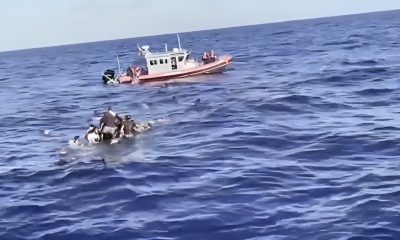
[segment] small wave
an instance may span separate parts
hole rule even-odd
[[[387,139],[389,140],[383,140],[371,143],[369,143],[366,147],[365,145],[366,152],[373,152],[377,151],[384,152],[388,155],[390,155],[394,153],[397,153],[399,145],[398,140],[391,140]]]
[[[296,33],[292,30],[287,30],[289,31],[282,31],[274,32],[268,35],[274,36],[281,35],[292,34]]]
[[[330,76],[324,79],[322,79],[323,81],[334,82],[342,82],[343,80],[347,80],[345,76],[339,75],[333,75],[335,76]]]
[[[388,71],[387,67],[367,67],[363,68],[356,68],[348,71],[344,73],[344,75],[359,74],[375,74],[388,72]]]
[[[344,74],[342,75],[334,75],[325,77],[310,79],[308,79],[302,82],[299,82],[299,84],[306,85],[313,84],[313,85],[317,84],[324,85],[330,85],[336,87],[340,87],[353,86],[356,79],[357,78],[352,78]]]
[[[366,59],[364,60],[356,60],[352,61],[350,60],[346,60],[342,61],[342,64],[345,65],[350,65],[363,66],[368,65],[366,66],[378,64],[379,62],[379,60],[375,59]]]
[[[371,129],[374,131],[392,131],[399,132],[400,130],[400,128],[399,127],[391,126],[387,126],[383,127],[378,127]]]
[[[329,50],[323,49],[310,49],[309,51],[313,53],[321,53],[326,52]]]
[[[367,88],[369,89],[365,89],[358,91],[357,91],[354,93],[364,96],[369,96],[384,95],[392,93],[394,90],[395,89],[380,88],[382,89],[376,88]]]
[[[283,42],[278,45],[282,46],[286,46],[293,45],[296,43],[290,42]]]
[[[356,44],[349,46],[343,47],[344,50],[352,50],[362,48],[366,46],[367,46],[371,45],[367,43],[359,43],[361,44]]]
[[[361,34],[356,33],[354,34],[349,35],[348,39],[349,38],[358,38],[366,36]]]
[[[352,44],[356,42],[355,40],[345,40],[343,41],[336,41],[324,43],[323,46],[336,46],[345,45]]]
[[[349,110],[354,108],[352,106],[347,104],[342,103],[326,102],[327,101],[320,103],[313,103],[312,105],[319,108],[320,109],[324,109],[324,111],[334,111],[346,109]]]
[[[304,95],[293,94],[293,95],[283,97],[275,99],[274,99],[276,102],[280,102],[298,104],[310,104],[315,101],[319,101],[323,100],[319,97],[312,97]]]
[[[296,113],[305,113],[304,109],[300,109],[298,108],[292,107],[286,104],[276,103],[275,104],[271,103],[263,103],[265,104],[260,104],[256,106],[254,106],[255,109],[259,111],[268,111],[279,112]]]
[[[90,61],[85,64],[91,65],[95,65],[103,62],[97,61]]]
[[[45,214],[49,213],[50,209],[45,205],[41,206],[41,205],[30,204],[28,205],[24,205],[8,206],[10,207],[3,206],[1,212],[3,216],[9,218],[9,219],[25,217],[28,218],[33,215],[41,214]]]
[[[382,227],[371,227],[367,228],[366,227],[359,229],[361,230],[361,234],[359,238],[358,239],[367,239],[373,237],[376,239],[398,239],[400,236],[400,230],[399,232],[396,228]],[[378,216],[384,213],[380,211],[376,211],[375,213],[371,213],[369,214],[375,214],[370,216]],[[357,240],[357,239],[356,237],[352,237],[348,239],[351,240]],[[376,207],[377,206],[370,206],[372,209]],[[380,221],[377,218],[376,221]],[[370,208],[366,208],[364,209],[368,209]]]

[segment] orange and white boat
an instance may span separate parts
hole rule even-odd
[[[108,70],[104,73],[102,78],[104,83],[111,84],[127,83],[138,84],[142,84],[148,82],[161,81],[205,74],[219,73],[224,71],[228,65],[232,63],[233,57],[228,55],[217,57],[212,50],[210,53],[204,53],[201,62],[191,58],[191,51],[186,49],[181,48],[180,40],[178,35],[179,48],[173,48],[172,51],[168,51],[167,45],[165,45],[165,52],[152,52],[149,50],[149,46],[138,47],[139,52],[145,58],[146,64],[146,69],[143,70],[139,67],[129,67],[125,73],[121,73],[116,76],[114,70]]]

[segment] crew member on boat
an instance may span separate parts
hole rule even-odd
[[[210,59],[214,62],[215,61],[217,57],[213,50],[211,50],[210,55]]]
[[[127,68],[126,75],[132,78],[133,78],[134,74],[134,68],[131,66]]]
[[[203,63],[204,62],[208,60],[208,53],[204,52],[202,58]]]
[[[207,63],[215,62],[216,60],[216,55],[212,49],[210,52],[204,52],[202,58],[202,62],[203,60],[204,64],[209,64]]]
[[[141,74],[141,68],[139,66],[135,66],[134,69],[134,77],[139,78],[139,77]]]

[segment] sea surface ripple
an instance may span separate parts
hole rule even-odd
[[[219,54],[234,55],[234,62],[226,73],[188,79],[183,83],[136,86],[132,85],[104,86],[100,79],[100,72],[116,65],[115,58],[119,55],[123,67],[142,62],[135,52],[136,42],[163,50],[165,44],[176,45],[176,35],[168,35],[0,53],[0,132],[0,203],[0,240],[29,239],[57,240],[150,239],[232,240],[241,239],[400,239],[400,182],[399,141],[400,11],[290,22],[180,34],[182,45],[192,49],[195,58],[211,48]],[[119,113],[130,113],[139,121],[162,118],[170,120],[137,138],[119,145],[73,150],[65,159],[58,154],[73,136],[82,134],[92,119],[93,110],[101,111],[110,105]]]

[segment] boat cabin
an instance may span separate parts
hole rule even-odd
[[[199,63],[194,60],[190,58],[190,50],[180,48],[175,48],[174,47],[172,51],[168,51],[167,46],[165,46],[165,52],[155,52],[153,53],[149,51],[149,46],[138,47],[139,50],[144,57],[146,61],[147,69],[149,74],[165,73],[170,72],[176,71],[183,70],[199,66]]]

